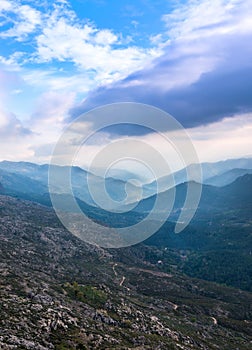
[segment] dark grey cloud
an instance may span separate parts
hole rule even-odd
[[[108,86],[101,87],[89,94],[85,101],[71,111],[72,119],[93,108],[106,104],[118,102],[135,102],[148,104],[162,109],[174,116],[184,127],[189,128],[211,123],[236,114],[252,111],[252,36],[248,34],[230,35],[212,36],[205,41],[197,38],[193,41],[176,43],[168,47],[163,55],[154,61],[150,67],[141,70],[132,74],[125,79]],[[195,79],[195,72],[198,68],[200,74]],[[112,131],[117,132],[116,126]]]

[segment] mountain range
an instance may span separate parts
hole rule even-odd
[[[200,164],[202,175],[202,184],[209,184],[217,186],[223,186],[232,182],[237,178],[242,175],[252,172],[252,157],[247,158],[229,159],[224,161],[212,162],[205,162]],[[174,183],[176,185],[183,183],[188,181],[187,171],[191,171],[193,174],[193,170],[198,171],[198,165],[192,164],[178,171],[173,174],[166,175],[159,179],[158,183],[159,185],[159,192],[162,192],[168,189],[168,184]],[[153,195],[157,186],[157,181],[153,181],[144,185],[150,190],[148,191],[153,191]],[[218,184],[218,178],[220,182]]]
[[[126,179],[122,179],[110,177],[103,178],[87,171],[79,167],[73,166],[71,169],[71,183],[74,196],[89,205],[97,206],[90,192],[88,182],[94,183],[98,189],[100,202],[106,209],[116,209],[120,208],[123,210],[127,209],[127,205],[136,203],[140,200],[151,198],[159,192],[164,192],[170,188],[171,180],[172,176],[174,179],[174,185],[176,186],[187,182],[187,169],[185,168],[171,175],[165,176],[158,180],[158,190],[157,187],[157,181],[146,183],[143,182],[141,186],[137,186],[130,181],[127,181],[128,177],[132,178],[133,174],[128,171]],[[18,162],[2,161],[0,164],[0,182],[5,189],[6,193],[24,195],[28,198],[32,196],[39,198],[48,194],[48,178],[49,164],[39,165],[27,162]],[[201,163],[202,173],[202,183],[219,187],[224,186],[233,182],[239,177],[243,175],[252,173],[252,158],[243,158],[239,159],[231,159],[224,161],[213,163]],[[64,187],[57,183],[54,189],[55,193],[64,194]],[[110,205],[108,198],[102,195],[104,187],[114,202]],[[54,166],[59,174],[64,171],[65,167]],[[191,169],[193,169],[195,165],[190,165]],[[118,171],[114,174],[118,177]]]

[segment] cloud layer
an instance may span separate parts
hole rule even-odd
[[[0,114],[1,158],[30,160],[41,162],[49,161],[52,148],[67,123],[86,111],[108,103],[129,101],[145,103],[161,108],[174,116],[188,131],[197,144],[202,159],[210,159],[232,156],[231,141],[236,145],[237,156],[249,153],[248,135],[251,130],[252,90],[252,0],[194,0],[169,2],[161,6],[162,2],[154,0],[147,3],[152,6],[153,18],[148,17],[148,37],[141,31],[144,26],[141,20],[146,14],[141,1],[136,0],[136,8],[143,9],[136,15],[133,8],[125,7],[125,16],[131,16],[131,27],[119,27],[112,15],[108,26],[97,24],[94,19],[87,19],[74,7],[77,2],[64,0],[48,1],[0,0],[0,106],[2,110]],[[93,154],[99,151],[104,141],[109,142],[124,136],[134,135],[162,148],[157,136],[140,127],[126,125],[107,129],[94,137],[83,152],[83,164],[87,165]],[[98,123],[95,119],[89,127],[95,129]],[[100,15],[101,7],[97,7],[97,20]],[[114,6],[105,1],[103,6]],[[221,131],[228,127],[228,134]],[[244,127],[239,126],[242,119]]]
[[[250,1],[229,1],[217,0],[213,1],[206,0],[202,1],[193,1],[163,18],[169,28],[166,34],[169,38],[163,48],[165,52],[150,65],[132,74],[120,81],[100,88],[90,93],[83,103],[75,108],[72,112],[73,118],[90,109],[107,103],[131,101],[150,104],[165,110],[171,114],[187,128],[208,124],[239,113],[245,113],[252,110],[252,46],[248,43],[252,43],[252,9]]]

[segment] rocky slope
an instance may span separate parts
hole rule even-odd
[[[0,195],[0,303],[0,349],[28,349],[32,350],[59,349],[202,349],[240,350],[252,348],[252,294],[247,292],[184,276],[171,266],[169,273],[165,273],[147,257],[155,253],[152,247],[141,245],[121,250],[106,250],[86,244],[70,234],[60,225],[51,209],[33,203]]]

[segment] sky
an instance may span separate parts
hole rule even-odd
[[[58,139],[70,123],[83,113],[110,103],[123,102],[134,102],[147,104],[161,109],[170,114],[185,128],[195,147],[200,161],[211,161],[252,155],[252,0],[133,0],[122,1],[110,0],[61,0],[57,1],[37,0],[0,0],[0,159],[32,161],[38,163],[50,162],[52,151]],[[115,127],[102,131],[89,143],[83,146],[82,156],[78,160],[79,165],[87,167],[102,147],[112,141],[133,137],[137,133]],[[159,134],[138,130],[137,138],[153,147],[166,157],[170,157],[167,148]],[[88,127],[95,131],[96,122],[95,118]],[[166,128],[160,132],[167,134]]]

